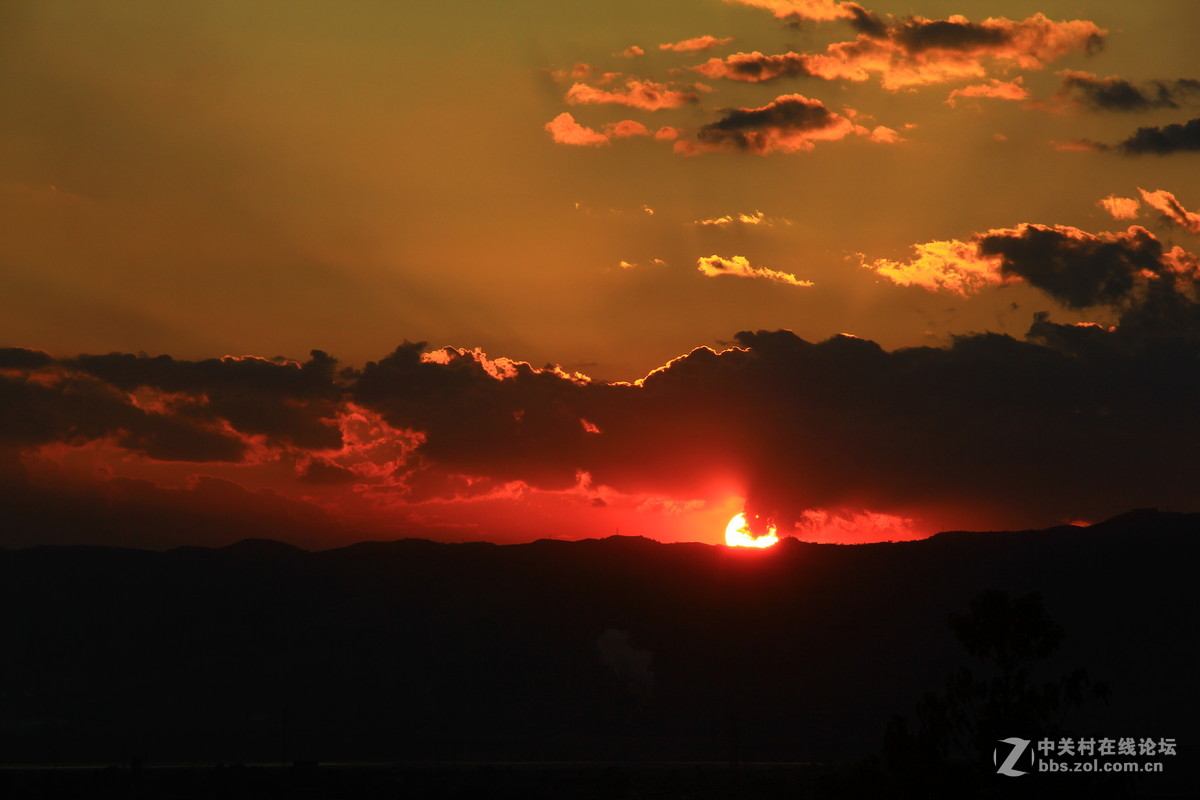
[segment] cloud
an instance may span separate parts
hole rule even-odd
[[[764,268],[758,268],[751,266],[747,258],[737,255],[727,258],[716,255],[698,258],[697,268],[702,274],[708,277],[716,277],[729,275],[746,278],[759,278],[800,287],[809,287],[814,284],[810,281],[799,280],[795,275]]]
[[[989,333],[956,337],[946,346],[888,350],[849,335],[811,343],[787,331],[739,332],[725,351],[699,347],[631,383],[602,381],[473,349],[439,348],[408,342],[360,369],[349,369],[319,350],[303,362],[242,356],[197,360],[117,354],[60,358],[18,347],[0,351],[0,484],[6,520],[57,519],[55,508],[104,509],[118,527],[140,517],[139,532],[195,508],[208,529],[221,529],[218,511],[246,529],[238,514],[248,508],[275,509],[253,518],[273,530],[316,509],[351,523],[350,502],[386,509],[390,518],[435,505],[450,516],[467,504],[524,503],[539,492],[571,493],[582,509],[596,496],[613,506],[654,497],[653,507],[746,496],[750,511],[802,532],[870,528],[898,538],[910,525],[1040,524],[1057,519],[1099,518],[1136,505],[1195,505],[1194,444],[1200,434],[1200,385],[1194,366],[1200,358],[1200,257],[1162,242],[1141,226],[1101,233],[1028,223],[915,247],[912,260],[869,265],[891,281],[962,294],[1020,279],[1068,308],[1102,308],[1117,323],[1103,327],[1060,324],[1041,314],[1023,339]],[[99,467],[186,478],[198,465],[224,476],[272,476],[279,493],[256,492],[212,475],[200,489],[177,490],[98,472]],[[699,272],[802,284],[795,275],[754,267],[745,256],[699,258]],[[1188,222],[1191,213],[1165,192],[1143,192],[1144,202]],[[83,478],[62,478],[87,452],[97,455]]]
[[[1140,205],[1138,199],[1110,195],[1096,202],[1115,219],[1122,220],[1137,218]]]
[[[545,125],[545,130],[550,133],[554,143],[578,146],[602,146],[608,144],[614,139],[619,139],[643,136],[651,137],[652,133],[643,123],[632,120],[624,120],[606,123],[602,132],[579,124],[570,113],[564,112]],[[656,135],[655,138],[663,138]]]
[[[933,291],[947,291],[965,296],[1005,282],[998,269],[998,258],[981,256],[976,243],[951,240],[916,244],[912,246],[916,256],[907,262],[879,259],[864,265],[899,286],[917,286]]]
[[[781,96],[764,106],[752,109],[742,108],[730,110],[718,121],[703,126],[697,134],[698,146],[677,148],[686,154],[708,150],[737,150],[766,155],[776,151],[787,153],[813,149],[817,141],[837,140],[856,132],[856,126],[848,118],[830,111],[819,101],[810,99],[798,94]]]
[[[1178,273],[1189,271],[1187,253],[1165,250],[1161,242],[1150,232],[1136,224],[1123,232],[1091,233],[1067,226],[1048,226],[1025,223],[1014,228],[989,230],[966,241],[950,240],[914,245],[916,257],[907,262],[879,259],[864,265],[899,285],[915,285],[931,290],[943,290],[965,295],[1013,280],[1024,280],[1069,308],[1078,309],[1100,306],[1127,308],[1137,300],[1137,293],[1156,286],[1175,286]]]
[[[1195,118],[1183,124],[1176,123],[1163,126],[1140,127],[1130,136],[1116,146],[1121,153],[1128,155],[1141,155],[1145,154],[1170,155],[1175,153],[1200,151],[1200,118]]]
[[[797,521],[793,533],[801,541],[821,543],[835,543],[842,544],[856,542],[901,541],[923,538],[914,528],[914,520],[900,516],[863,510],[842,509],[833,512],[820,508],[804,510]]]
[[[1090,140],[1084,139],[1078,139],[1061,142],[1051,142],[1055,149],[1059,151],[1076,152],[1103,152],[1111,149],[1108,145]]]
[[[50,355],[42,351],[16,347],[0,347],[0,370],[11,369],[29,370],[51,365],[53,361]]]
[[[1154,80],[1138,86],[1116,75],[1099,78],[1093,73],[1067,70],[1060,73],[1063,79],[1063,88],[1059,94],[1060,98],[1069,99],[1090,109],[1129,112],[1145,111],[1160,108],[1177,108],[1200,91],[1200,81],[1189,79],[1169,81]]]
[[[645,50],[639,46],[635,45],[631,45],[624,50],[616,54],[617,57],[628,58],[635,58],[644,55]]]
[[[318,485],[345,485],[360,482],[360,476],[352,470],[327,459],[317,458],[311,458],[304,462],[298,472],[299,478],[302,482]]]
[[[591,497],[658,497],[663,507],[735,488],[754,514],[775,519],[784,531],[815,533],[867,526],[899,539],[909,526],[987,524],[1023,525],[1063,519],[1099,518],[1136,505],[1195,505],[1194,443],[1199,435],[1200,306],[1195,301],[1200,258],[1177,247],[1168,249],[1142,228],[1095,234],[1059,226],[1022,225],[918,250],[931,274],[968,261],[987,261],[981,280],[1025,280],[1071,307],[1110,306],[1120,318],[1112,327],[1066,325],[1039,315],[1024,340],[992,333],[955,337],[948,346],[885,350],[874,342],[843,335],[815,344],[786,331],[739,332],[725,351],[697,348],[632,383],[612,383],[471,350],[406,342],[380,360],[349,371],[324,354],[302,363],[244,358],[195,361],[123,355],[58,359],[30,350],[0,350],[0,408],[11,423],[0,432],[0,455],[11,468],[0,470],[8,521],[15,503],[27,503],[20,519],[52,519],[71,491],[67,483],[35,504],[18,468],[46,448],[76,451],[90,442],[123,464],[169,459],[220,466],[269,446],[275,455],[244,468],[280,471],[303,496],[387,503],[388,514],[402,518],[408,506],[526,501],[534,492],[578,492],[585,471]],[[102,483],[77,509],[124,508],[116,522],[183,519],[187,532],[197,530],[183,510],[194,509],[206,530],[220,530],[224,512],[243,536],[242,508],[269,507],[254,524],[273,530],[303,530],[315,506],[209,479],[201,494],[186,494],[123,478]],[[703,258],[713,273],[777,279],[740,258]],[[960,292],[975,278],[969,274],[926,282]],[[161,542],[185,534],[163,531]]]
[[[994,230],[977,237],[979,253],[986,257],[998,257],[1000,274],[1021,277],[1069,307],[1078,309],[1102,305],[1115,305],[1130,298],[1139,278],[1159,276],[1165,272],[1162,245],[1150,232],[1138,226],[1132,226],[1125,232],[1092,234],[1072,227],[1023,224],[1016,228]]]
[[[52,363],[28,350],[22,355],[9,350],[8,364],[14,371],[0,377],[0,404],[15,423],[0,432],[0,446],[27,448],[55,444],[80,445],[101,441],[157,461],[242,463],[258,447],[318,450],[341,447],[341,435],[334,421],[342,391],[334,374],[336,362],[318,350],[303,364],[250,357],[226,357],[195,362],[124,354],[88,355]]]
[[[312,449],[341,447],[341,435],[333,422],[341,392],[336,374],[337,361],[322,351],[314,350],[306,363],[279,361],[250,356],[191,361],[177,360],[167,356],[148,357],[125,354],[81,355],[64,366],[95,378],[132,395],[134,407],[147,411],[149,416],[162,415],[208,427],[226,425],[244,436],[261,436],[268,445]]]
[[[627,138],[637,136],[650,136],[651,132],[642,123],[631,120],[622,120],[622,121],[606,124],[605,131],[609,138]]]
[[[575,83],[568,91],[565,98],[569,104],[616,104],[650,111],[679,108],[698,101],[698,97],[695,93],[669,89],[665,84],[634,79],[626,79],[624,90],[609,91],[580,83]]]
[[[596,72],[597,68],[584,62],[577,62],[572,64],[569,68],[562,68],[551,70],[543,70],[544,73],[549,75],[552,80],[556,82],[561,83],[569,80],[573,82],[582,80],[588,78]]]
[[[719,353],[703,347],[673,361],[634,384],[571,384],[552,374],[496,378],[468,363],[426,364],[427,377],[395,375],[371,401],[399,424],[428,430],[427,457],[478,474],[501,475],[539,485],[556,463],[564,477],[585,468],[595,485],[677,496],[731,470],[743,479],[754,512],[803,529],[828,528],[871,508],[876,525],[900,532],[934,506],[973,506],[1005,519],[1096,517],[1135,504],[1196,497],[1187,467],[1193,456],[1188,432],[1200,432],[1194,411],[1200,387],[1182,367],[1200,352],[1200,318],[1156,326],[1141,306],[1126,310],[1121,328],[1077,328],[1039,319],[1026,341],[989,333],[958,338],[947,348],[915,348],[887,352],[871,341],[844,336],[813,344],[786,331],[738,333],[735,347]],[[586,419],[605,433],[588,436],[578,420]],[[513,420],[512,408],[526,409],[520,422]],[[561,409],[561,429],[538,416],[557,419]]]
[[[782,77],[804,77],[817,75],[809,69],[810,56],[791,52],[777,55],[765,55],[758,51],[747,53],[737,53],[724,58],[714,58],[692,68],[711,79],[724,79],[755,83],[772,81]]]
[[[973,85],[953,90],[945,103],[955,108],[958,98],[988,98],[1018,101],[1028,99],[1029,93],[1021,84],[1023,79],[1019,76],[1011,81],[1001,81],[997,79],[989,79],[986,83]]]
[[[1182,228],[1190,233],[1200,234],[1200,213],[1190,212],[1182,206],[1173,194],[1167,191],[1161,190],[1150,192],[1139,188],[1142,199],[1150,206],[1161,213],[1163,218],[1169,222]]]
[[[906,141],[896,130],[881,125],[871,129],[868,137],[870,141],[882,144],[893,144]]]
[[[1087,20],[1053,21],[1039,13],[1020,21],[992,17],[976,24],[957,14],[941,21],[916,17],[880,28],[876,33],[860,33],[855,40],[830,44],[823,52],[764,55],[759,52],[734,54],[724,59],[714,58],[693,68],[708,77],[762,83],[786,77],[814,77],[829,80],[866,81],[876,74],[884,88],[894,90],[966,78],[984,78],[992,61],[1003,67],[1039,69],[1075,50],[1090,52],[1098,48],[1107,32]]]
[[[757,210],[751,214],[743,213],[725,215],[720,217],[696,220],[692,223],[699,227],[714,228],[725,228],[739,225],[758,226],[771,226],[776,224],[776,220],[768,217],[762,212]]]
[[[686,52],[696,52],[711,49],[731,42],[733,37],[718,38],[710,35],[705,35],[671,43],[664,43],[659,45],[659,50],[681,53]]]
[[[856,3],[836,0],[724,0],[731,2],[771,11],[776,18],[786,20],[800,20],[829,21],[843,19],[854,19],[866,13],[864,9]]]
[[[600,146],[610,143],[606,135],[595,130],[579,124],[569,112],[563,112],[545,125],[544,129],[550,133],[554,142],[560,144],[579,146]]]

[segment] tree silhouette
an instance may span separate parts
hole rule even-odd
[[[1016,736],[1033,740],[1060,735],[1070,709],[1080,706],[1089,694],[1107,701],[1108,684],[1093,681],[1082,667],[1048,681],[1036,681],[1037,667],[1060,647],[1065,635],[1063,629],[1046,615],[1038,593],[1012,598],[1004,591],[986,590],[971,600],[968,612],[949,614],[949,626],[966,651],[982,663],[974,669],[966,664],[946,678],[944,693],[927,693],[917,705],[917,730],[910,730],[906,717],[894,714],[885,733],[884,767],[905,795],[917,797],[969,797],[979,792],[986,778],[993,776],[992,753],[999,739]]]

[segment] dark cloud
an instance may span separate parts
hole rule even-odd
[[[0,376],[0,417],[10,421],[0,432],[0,446],[23,448],[57,443],[80,444],[111,438],[117,446],[140,453],[152,459],[183,461],[241,461],[247,448],[240,438],[175,415],[149,413],[135,406],[126,394],[103,382],[86,376],[59,373],[45,380],[26,375]]]
[[[855,4],[846,4],[852,15],[849,22],[852,28],[859,33],[874,38],[882,38],[886,36],[888,29],[887,23],[881,17],[875,13]]]
[[[744,150],[763,154],[778,150],[788,151],[811,148],[815,139],[841,138],[854,130],[848,119],[830,111],[819,101],[795,94],[782,96],[762,107],[751,109],[742,108],[730,110],[718,121],[703,126],[696,135],[699,143],[712,147]]]
[[[2,347],[0,351],[0,369],[35,369],[50,365],[53,360],[49,354],[37,350],[15,347]]]
[[[384,359],[367,364],[352,389],[353,400],[382,414],[391,426],[426,431],[428,439],[421,449],[422,455],[446,467],[507,479],[530,479],[539,484],[560,488],[574,484],[577,463],[590,435],[580,423],[580,385],[553,372],[538,371],[524,363],[512,364],[510,376],[500,381],[479,359],[470,354],[444,349],[442,363],[423,358],[425,344],[406,342]]]
[[[359,476],[352,470],[325,459],[315,458],[308,461],[301,469],[299,473],[299,478],[302,482],[317,485],[344,485],[356,483],[360,480]]]
[[[1182,152],[1191,152],[1200,151],[1200,118],[1195,118],[1183,124],[1178,123],[1161,126],[1150,126],[1138,128],[1135,133],[1117,145],[1117,149],[1124,154],[1133,155],[1149,154],[1166,155]]]
[[[1166,270],[1161,243],[1145,229],[1133,225],[1126,233],[1094,235],[1070,228],[1023,225],[1014,230],[995,231],[978,238],[979,252],[985,256],[1001,256],[1001,274],[1019,276],[1071,308],[1079,309],[1101,305],[1114,305],[1130,297],[1139,277],[1147,272],[1161,276]]]
[[[1169,81],[1150,81],[1140,86],[1117,76],[1100,78],[1091,73],[1067,71],[1063,73],[1063,94],[1074,98],[1082,104],[1092,109],[1130,112],[1143,111],[1161,108],[1176,108],[1200,92],[1200,81],[1189,79]]]
[[[910,54],[932,49],[967,51],[996,48],[1011,41],[1012,33],[1004,27],[978,24],[963,20],[911,20],[893,28],[893,36]]]
[[[224,420],[244,434],[265,436],[270,443],[313,449],[341,447],[340,431],[329,420],[343,391],[335,384],[336,360],[316,349],[304,364],[253,357],[229,357],[192,362],[173,359],[169,356],[148,357],[126,354],[84,355],[64,364],[128,392],[148,388],[183,397],[167,399],[176,415],[206,422]]]
[[[324,353],[303,364],[247,359],[190,362],[117,355],[54,361],[19,355],[31,365],[0,374],[0,413],[17,423],[4,431],[6,453],[50,443],[83,444],[98,439],[157,460],[230,461],[245,456],[247,429],[287,448],[305,493],[345,491],[376,466],[374,490],[394,491],[400,502],[493,496],[515,485],[553,490],[588,485],[631,495],[695,498],[716,487],[748,496],[749,514],[776,521],[784,532],[815,508],[1012,527],[1101,517],[1137,506],[1194,507],[1200,496],[1193,473],[1200,442],[1200,306],[1196,301],[1200,260],[1135,226],[1122,233],[1090,234],[1071,228],[1024,225],[977,236],[978,256],[1072,307],[1110,306],[1120,318],[1117,326],[1063,325],[1041,314],[1024,339],[993,333],[956,337],[949,346],[886,350],[874,342],[844,335],[814,344],[786,331],[741,332],[723,353],[700,347],[633,383],[606,383],[467,350],[432,350],[410,341],[358,372],[339,371]],[[213,483],[201,494],[170,494],[173,509],[203,500],[207,520],[223,502],[231,509],[270,506],[272,520],[305,510],[273,496]],[[304,452],[313,409],[383,420],[332,455],[318,436]],[[377,447],[385,423],[409,438],[372,464],[351,459],[351,449]],[[166,495],[145,485],[100,489],[96,503],[147,502]],[[264,418],[290,404],[305,410],[266,433]],[[778,125],[792,116],[749,115],[747,125]],[[20,476],[7,471],[1,483],[16,497]],[[133,402],[149,389],[163,394],[145,398],[147,409]]]

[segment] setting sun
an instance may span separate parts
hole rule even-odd
[[[726,545],[732,547],[745,547],[764,548],[777,544],[779,540],[776,534],[776,526],[770,525],[767,529],[767,533],[756,537],[751,530],[744,513],[739,513],[732,518],[726,527],[725,536]]]

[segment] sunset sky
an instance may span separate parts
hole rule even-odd
[[[515,541],[634,533],[665,541],[721,541],[727,520],[744,509],[802,539],[849,542],[912,538],[951,528],[1012,528],[1096,521],[1136,506],[1196,511],[1200,392],[1200,14],[1191,0],[1128,2],[857,3],[832,0],[678,0],[583,2],[16,2],[0,5],[0,386],[0,487],[12,518],[0,545],[79,541],[161,547],[263,536],[319,548],[367,538]]]

